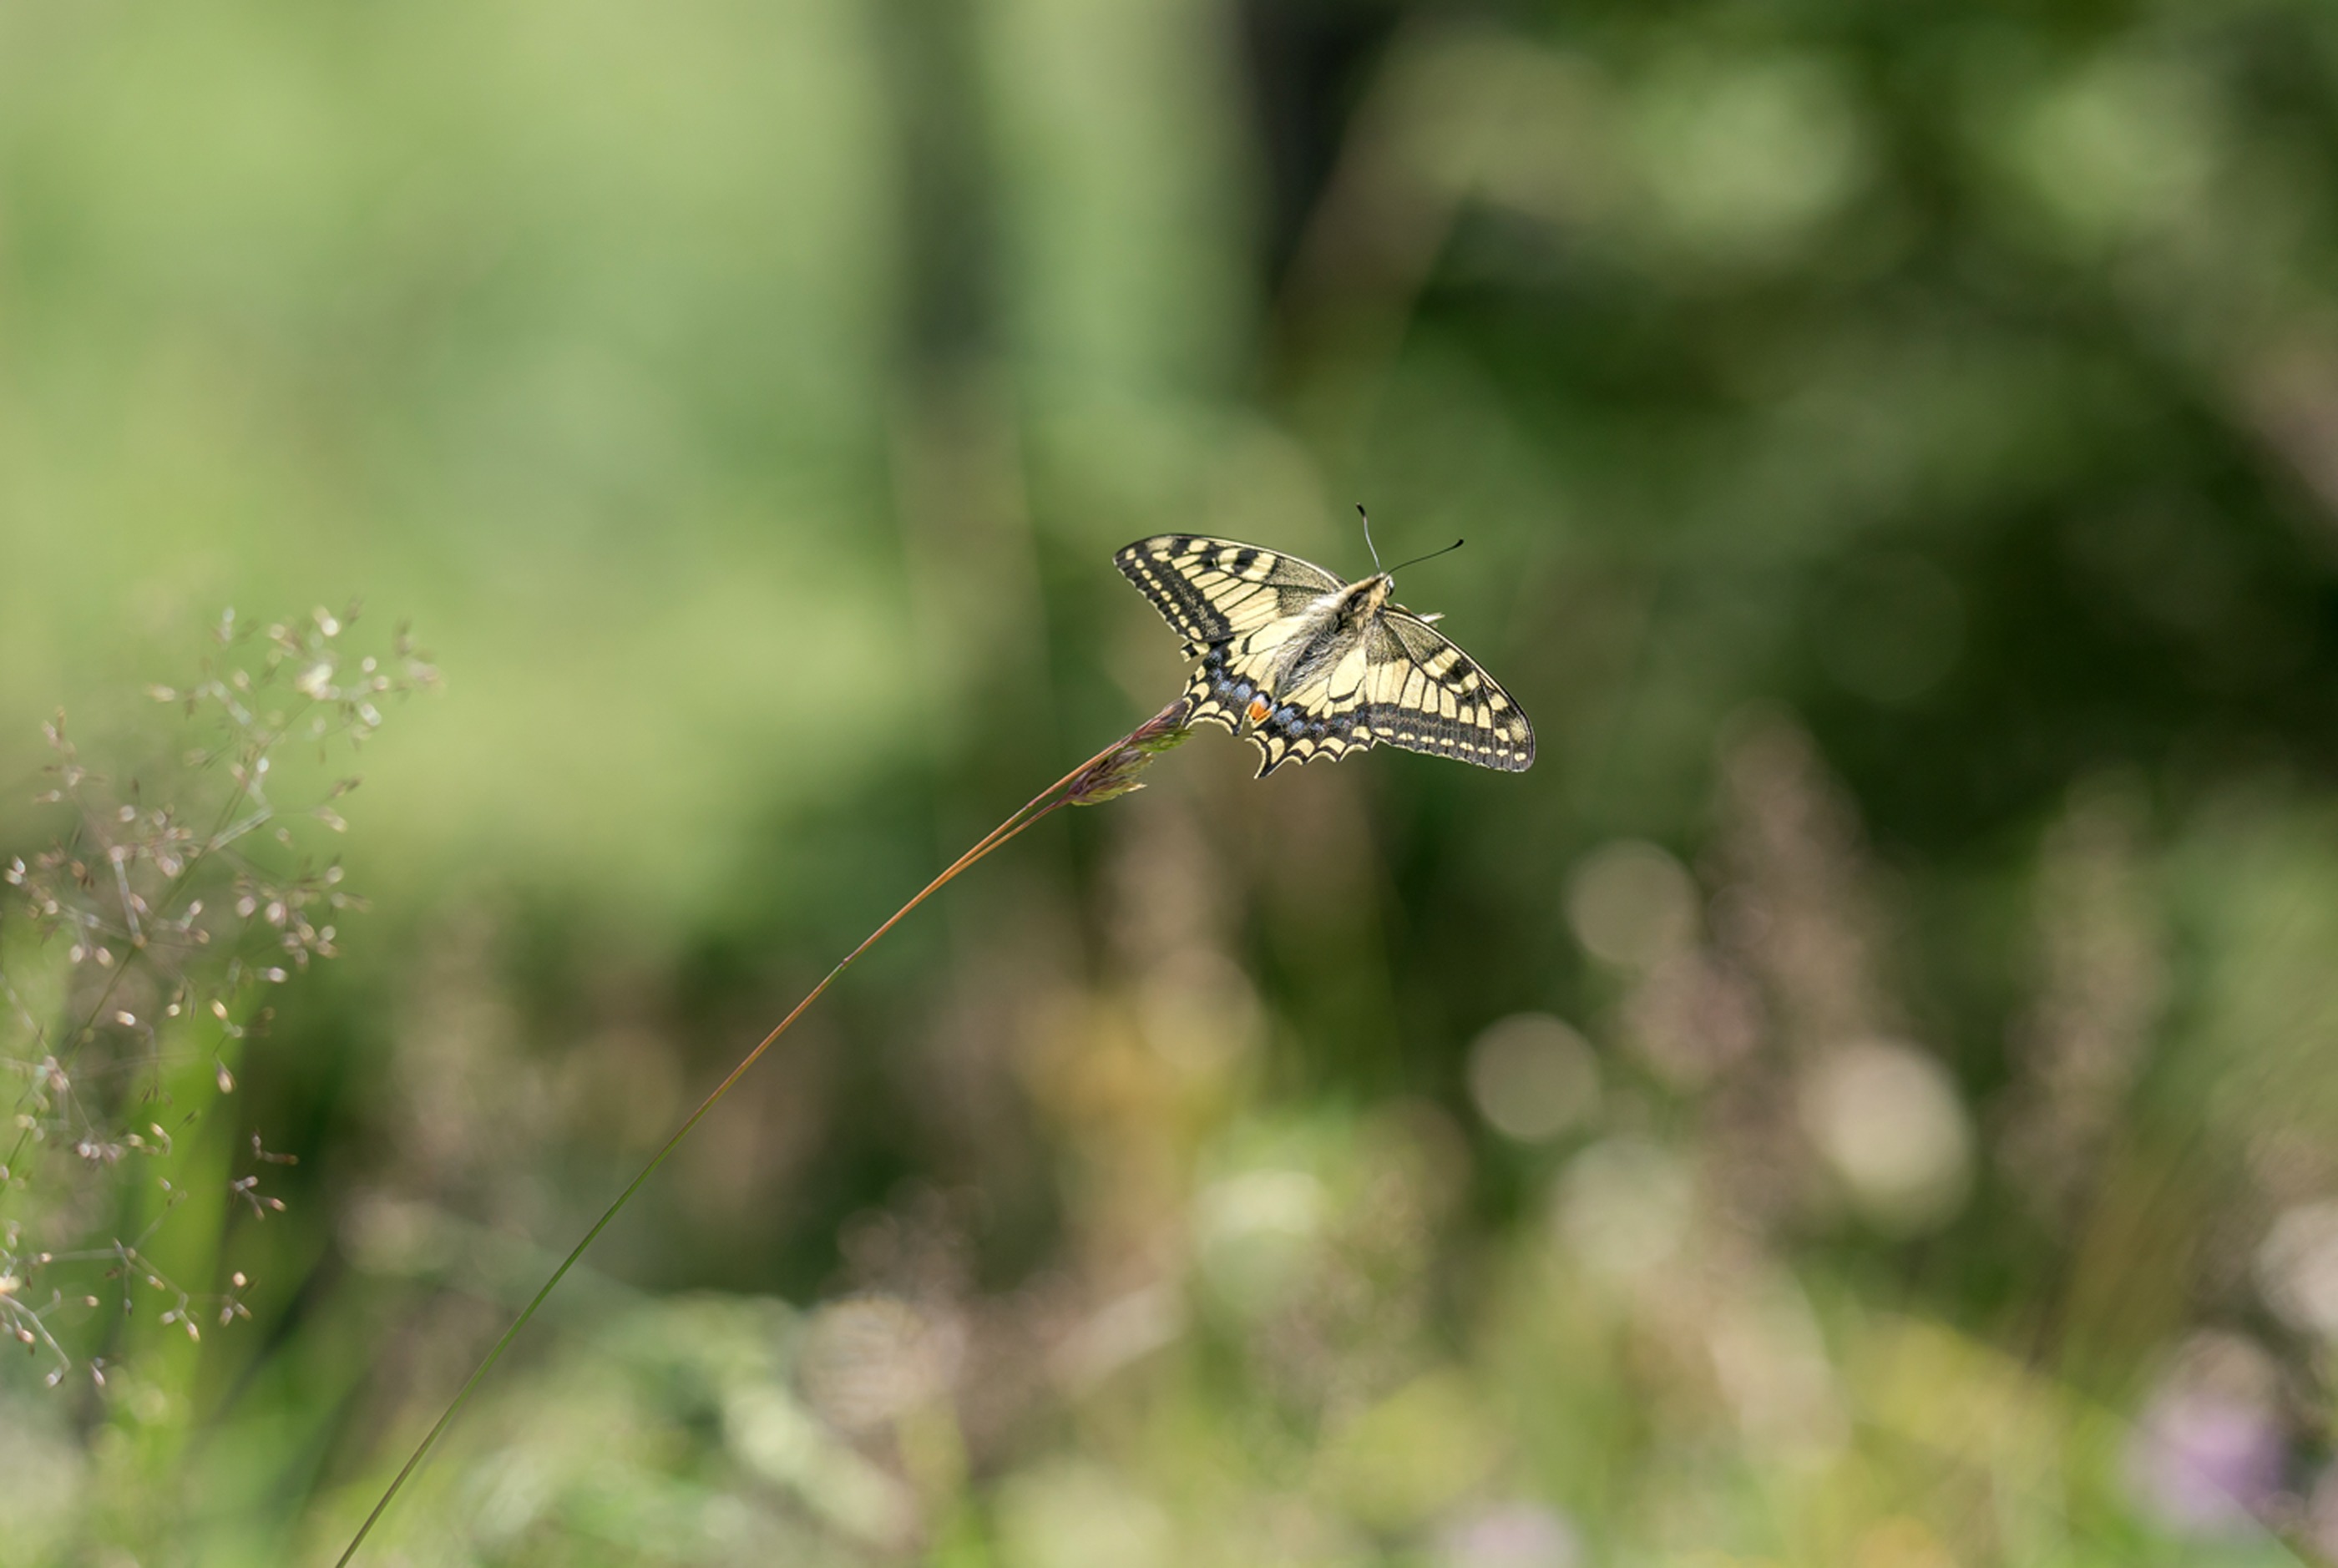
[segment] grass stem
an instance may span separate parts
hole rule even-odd
[[[338,1560],[335,1568],[346,1568],[388,1506],[511,1344],[582,1256],[678,1146],[758,1061],[848,968],[914,909],[981,859],[1061,807],[1098,802],[1136,787],[1132,776],[1155,754],[1184,737],[1182,701],[1079,765],[1014,812],[918,891],[841,959],[715,1086],[580,1239],[485,1356],[401,1466]]]

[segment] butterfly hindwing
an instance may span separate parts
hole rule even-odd
[[[1245,648],[1246,637],[1213,642],[1203,653],[1203,662],[1188,683],[1189,722],[1211,723],[1264,746],[1268,738],[1252,715],[1253,701],[1264,701],[1269,719],[1293,701],[1272,691],[1277,663],[1273,648],[1253,651]]]

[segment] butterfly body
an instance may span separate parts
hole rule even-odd
[[[1186,640],[1185,652],[1201,661],[1186,689],[1190,722],[1215,723],[1260,749],[1262,778],[1287,760],[1309,761],[1385,743],[1516,772],[1532,764],[1532,726],[1506,692],[1430,623],[1393,602],[1393,577],[1381,572],[1351,583],[1300,558],[1233,541],[1188,534],[1164,534],[1135,542],[1115,554],[1115,564]]]

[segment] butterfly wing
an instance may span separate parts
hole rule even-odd
[[[1354,738],[1363,680],[1362,636],[1355,632],[1324,646],[1321,671],[1280,691],[1276,689],[1288,663],[1286,644],[1308,630],[1306,616],[1295,616],[1268,622],[1252,632],[1208,647],[1185,691],[1190,722],[1213,723],[1250,741],[1261,753],[1258,777],[1264,777],[1287,760],[1309,761],[1320,757],[1336,758],[1370,742]]]
[[[1377,616],[1362,639],[1366,667],[1351,743],[1388,744],[1503,770],[1523,771],[1533,764],[1535,746],[1531,724],[1509,695],[1453,642],[1411,612],[1391,606]]]
[[[1172,627],[1186,640],[1189,657],[1212,645],[1245,638],[1279,620],[1292,620],[1318,599],[1346,585],[1338,576],[1298,557],[1232,540],[1181,534],[1158,535],[1132,543],[1115,554],[1115,564],[1147,597]]]

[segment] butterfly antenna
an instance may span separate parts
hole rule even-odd
[[[1374,561],[1376,572],[1381,570],[1376,548],[1371,539],[1368,512],[1361,504],[1357,504],[1356,508],[1363,521],[1363,528],[1368,548]]]
[[[1457,538],[1451,544],[1403,563],[1397,568],[1389,570],[1388,575],[1393,576],[1395,571],[1401,571],[1412,564],[1416,564],[1459,549],[1466,543],[1465,539]]]

